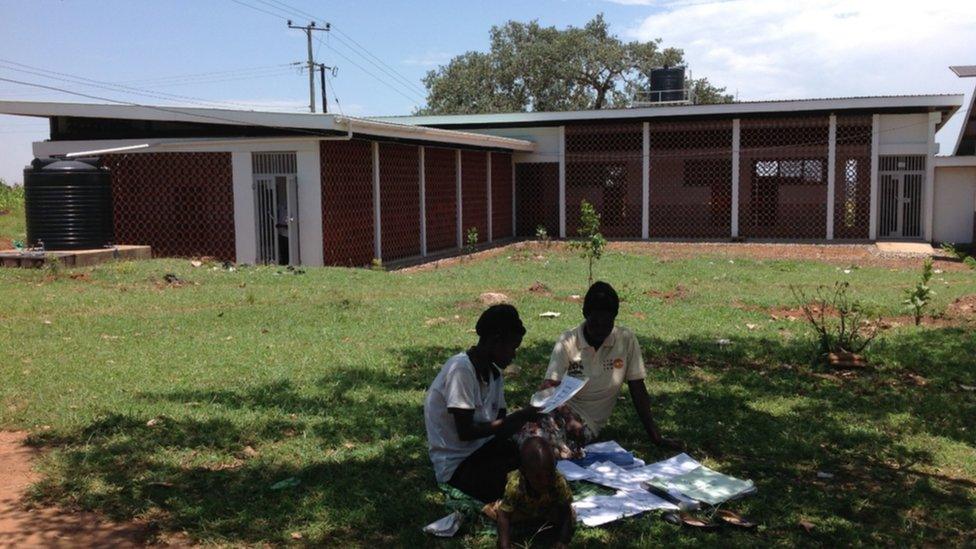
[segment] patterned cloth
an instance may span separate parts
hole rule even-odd
[[[509,513],[512,517],[513,522],[529,520],[549,520],[563,507],[572,503],[573,495],[568,483],[562,475],[556,471],[554,482],[547,491],[537,493],[533,493],[520,471],[516,470],[509,474],[503,499],[497,502],[495,509]]]
[[[521,430],[514,435],[514,439],[520,447],[528,439],[534,437],[540,437],[548,441],[557,459],[579,459],[584,457],[583,447],[595,438],[595,434],[580,416],[567,406],[561,406],[552,412],[544,415],[539,420],[525,423]],[[582,429],[583,441],[576,440],[568,433],[575,427],[579,429],[580,425]]]

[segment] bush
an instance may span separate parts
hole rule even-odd
[[[933,273],[931,258],[927,258],[924,262],[920,280],[914,287],[905,289],[906,298],[903,302],[912,313],[916,326],[920,325],[923,314],[923,310],[929,303],[934,293],[929,286],[929,283]]]
[[[833,287],[819,286],[815,295],[810,299],[800,287],[790,285],[791,291],[798,306],[803,312],[805,317],[814,329],[819,341],[819,352],[821,357],[825,358],[832,353],[861,353],[875,338],[879,332],[880,322],[870,322],[861,302],[849,294],[849,282],[836,282]]]
[[[23,186],[8,186],[4,180],[0,179],[0,213],[5,213],[22,209],[24,204],[24,190]]]
[[[573,249],[578,250],[583,258],[588,260],[588,286],[593,284],[593,262],[600,259],[607,242],[600,231],[601,216],[588,201],[582,200],[580,207],[580,225],[578,232],[580,239],[572,242],[568,245]]]

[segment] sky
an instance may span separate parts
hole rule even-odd
[[[354,116],[408,114],[424,103],[423,74],[467,50],[487,50],[489,27],[512,19],[562,27],[580,25],[602,12],[614,33],[626,40],[663,39],[663,46],[683,48],[693,77],[705,77],[743,100],[755,100],[930,93],[963,93],[975,82],[957,79],[946,67],[957,64],[976,64],[976,1],[770,0],[496,0],[375,1],[357,0],[0,0],[0,77],[34,83],[113,100],[145,104],[203,106],[305,112],[308,104],[308,76],[289,64],[307,59],[304,32],[287,28],[286,18],[303,25],[311,19],[332,24],[331,32],[316,32],[316,60],[339,68],[335,78],[330,78],[330,111]],[[47,139],[47,120],[0,115],[0,179],[20,183],[24,166],[32,159],[31,142]],[[0,81],[0,100],[106,102],[65,93]]]

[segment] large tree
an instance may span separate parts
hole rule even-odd
[[[453,58],[449,63],[427,73],[424,82],[427,89],[427,105],[417,111],[422,114],[461,114],[526,111],[578,110],[628,106],[635,94],[649,89],[649,74],[653,68],[683,64],[683,51],[676,48],[662,48],[661,40],[625,42],[611,33],[601,13],[581,28],[569,27],[563,30],[541,26],[536,20],[526,23],[511,21],[490,30],[490,52],[468,52]],[[732,97],[703,78],[690,82],[696,103],[731,102]]]

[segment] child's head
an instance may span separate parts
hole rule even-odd
[[[613,329],[616,317],[619,310],[619,297],[611,285],[605,282],[597,281],[588,290],[584,298],[583,315],[586,320],[587,330],[590,335],[601,340],[609,336]]]
[[[500,368],[504,368],[511,364],[515,357],[516,350],[520,346],[526,331],[515,307],[507,304],[502,304],[490,307],[482,313],[476,325],[476,331],[479,337],[478,347],[485,351],[494,364]]]
[[[520,471],[533,490],[540,491],[548,489],[555,481],[556,469],[554,456],[548,441],[540,437],[530,437],[522,444],[520,450]]]

